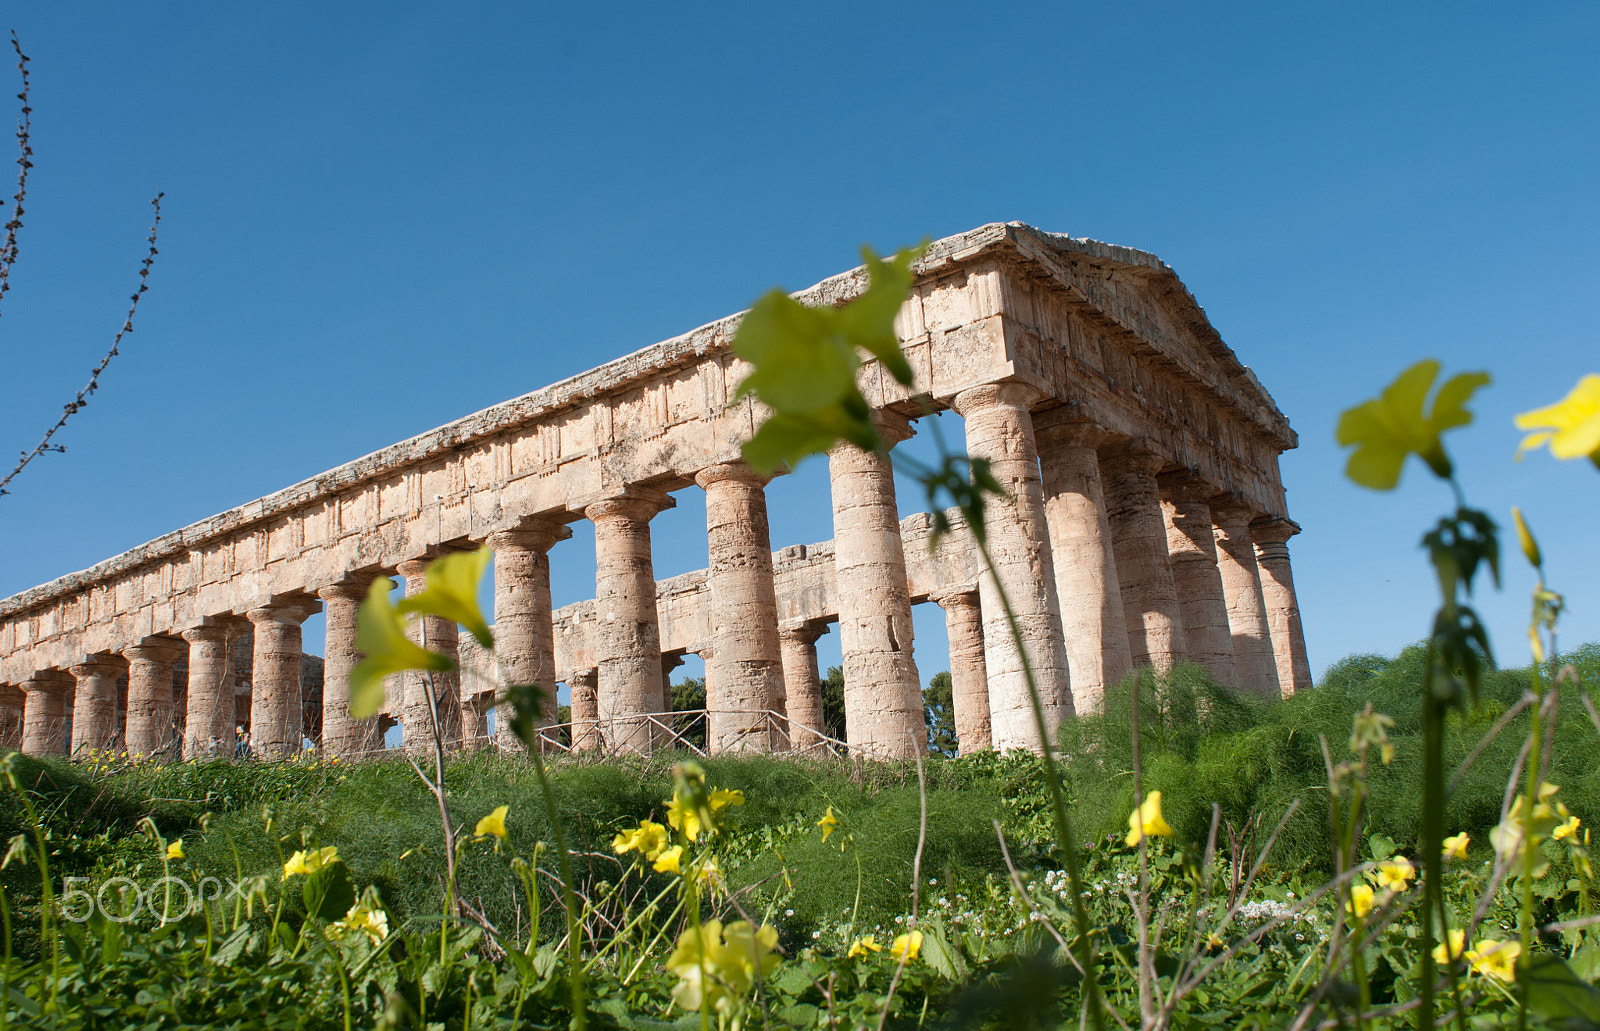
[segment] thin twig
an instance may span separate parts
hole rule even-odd
[[[0,301],[10,289],[9,275],[18,255],[18,231],[22,228],[28,176],[32,167],[31,122],[29,58],[22,51],[16,33],[13,29],[11,36],[13,48],[18,58],[17,67],[21,73],[22,89],[17,96],[21,103],[16,134],[19,147],[17,162],[19,167],[17,191],[14,198],[13,216],[5,225],[5,236],[0,245]]]
[[[155,213],[148,238],[149,249],[140,269],[138,289],[131,295],[130,304],[124,323],[117,333],[109,350],[92,372],[89,381],[64,408],[59,420],[48,429],[41,440],[32,451],[22,452],[18,463],[4,479],[0,479],[0,496],[8,495],[7,485],[34,459],[47,452],[65,452],[65,445],[51,445],[50,441],[72,416],[87,405],[89,396],[97,392],[99,377],[119,351],[122,338],[133,329],[133,319],[141,298],[148,288],[147,280],[157,253],[156,245],[158,228],[161,218],[160,205],[165,193],[159,193],[152,201]]]

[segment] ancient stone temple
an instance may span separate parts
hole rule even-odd
[[[842,647],[849,749],[870,756],[907,756],[927,747],[910,606],[932,600],[946,611],[960,747],[1038,747],[1022,656],[1036,672],[1049,722],[1095,707],[1104,689],[1134,667],[1197,660],[1238,690],[1276,697],[1311,685],[1286,543],[1291,535],[1278,458],[1297,441],[1285,418],[1170,268],[1150,254],[1007,223],[985,226],[931,245],[896,325],[917,378],[908,391],[867,363],[861,383],[892,446],[930,412],[959,412],[971,456],[987,458],[1011,496],[990,501],[986,517],[994,576],[960,532],[929,550],[930,517],[900,518],[889,461],[845,444],[828,456],[834,539],[772,550],[763,478],[741,463],[740,447],[764,416],[754,400],[731,401],[746,370],[729,349],[739,316],[729,317],[385,449],[0,602],[0,740],[36,754],[93,746],[189,756],[232,747],[234,727],[247,727],[256,757],[298,752],[310,736],[328,753],[353,756],[381,747],[385,727],[400,722],[408,748],[428,738],[430,698],[452,743],[483,738],[497,678],[570,687],[572,722],[561,748],[645,752],[670,742],[668,674],[686,652],[706,662],[706,749],[808,750],[824,746],[815,641],[836,625]],[[496,656],[478,656],[452,624],[430,619],[419,630],[429,647],[463,652],[461,676],[399,679],[380,717],[352,720],[344,684],[355,661],[356,607],[376,575],[398,576],[415,593],[433,556],[486,544],[494,550]],[[705,491],[710,567],[657,582],[652,569],[651,521],[682,490]],[[595,599],[552,612],[548,554],[587,518],[596,542]],[[308,713],[300,624],[325,610],[324,685]],[[866,285],[859,268],[796,295],[808,304],[843,304]],[[1008,596],[1021,633],[1011,634],[1000,593]]]

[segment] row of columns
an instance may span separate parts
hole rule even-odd
[[[965,422],[968,455],[985,462],[1007,493],[986,499],[986,542],[992,565],[973,585],[934,598],[946,611],[958,732],[963,748],[1039,746],[1039,731],[1029,699],[1028,667],[1042,699],[1047,734],[1068,715],[1096,707],[1106,686],[1144,664],[1163,672],[1184,659],[1202,662],[1220,681],[1267,696],[1310,685],[1285,541],[1298,529],[1285,519],[1264,519],[1185,472],[1163,472],[1166,461],[1148,442],[1120,438],[1082,421],[1049,421],[1036,432],[1030,408],[1042,395],[1023,383],[999,383],[967,389],[952,400]],[[815,645],[822,623],[779,627],[763,477],[734,461],[704,469],[694,479],[706,495],[710,640],[705,652],[709,747],[715,751],[812,746],[823,723]],[[838,605],[849,744],[871,755],[906,756],[926,750],[926,729],[892,466],[886,455],[842,444],[829,455]],[[652,517],[675,504],[665,492],[636,485],[582,508],[596,532],[595,667],[564,672],[572,694],[572,747],[645,752],[665,741],[665,730],[646,715],[670,710],[668,669],[660,648],[650,531]],[[233,738],[231,646],[242,624],[228,618],[134,645],[118,656],[90,656],[67,672],[44,671],[22,687],[24,750],[60,752],[66,693],[74,692],[72,749],[115,746],[116,678],[129,677],[125,748],[155,754],[172,728],[172,662],[189,647],[189,695],[183,753],[194,756]],[[302,748],[301,621],[322,606],[327,612],[322,745],[332,755],[354,755],[382,748],[382,722],[349,717],[348,676],[356,661],[357,612],[376,573],[368,572],[302,597],[252,609],[254,663],[250,721],[255,755],[278,758]],[[556,519],[531,519],[487,538],[496,556],[497,659],[503,681],[554,685],[556,678],[548,550],[571,532]],[[458,673],[401,677],[388,706],[405,728],[407,749],[429,748],[435,714],[447,746],[480,727],[483,713],[463,714]],[[426,616],[416,622],[419,644],[450,656],[457,652],[457,626]],[[887,410],[875,416],[889,447],[911,436],[910,420]],[[399,564],[408,596],[425,590],[428,556]],[[502,719],[496,732],[502,747],[518,747]],[[544,723],[555,721],[553,696]]]

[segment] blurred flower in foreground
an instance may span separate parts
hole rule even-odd
[[[1583,376],[1567,396],[1555,404],[1523,413],[1515,417],[1515,425],[1528,433],[1518,447],[1517,457],[1529,450],[1547,445],[1555,458],[1564,460],[1588,456],[1600,466],[1600,375],[1590,374]]]
[[[1161,810],[1161,791],[1151,791],[1143,802],[1128,819],[1129,832],[1125,839],[1128,846],[1135,846],[1147,835],[1171,837],[1176,833],[1164,820]]]

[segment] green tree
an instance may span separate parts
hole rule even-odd
[[[827,675],[820,683],[822,700],[825,735],[839,741],[848,741],[844,699],[844,678],[841,666],[834,666],[829,668]]]
[[[952,677],[949,671],[942,671],[931,677],[923,693],[928,736],[928,747],[932,752],[948,756],[957,755],[958,743],[954,718]]]
[[[706,707],[705,678],[684,678],[670,687],[671,705],[674,712],[684,714],[676,717],[675,729],[685,740],[704,750],[706,742],[706,727],[703,713]]]

